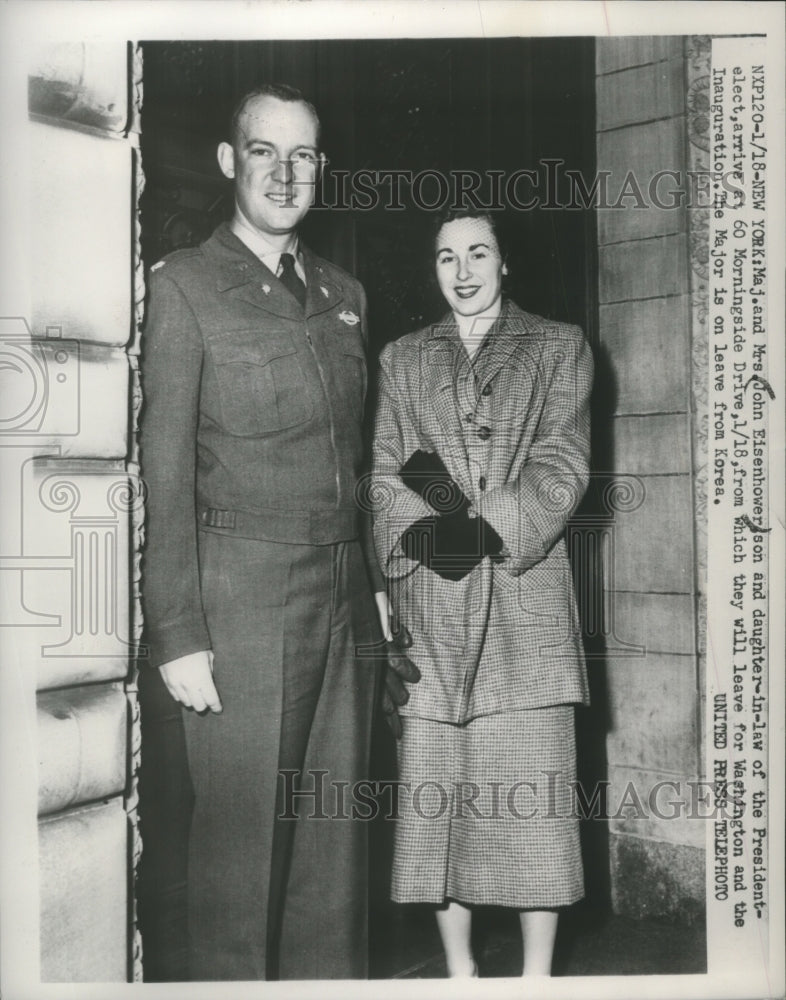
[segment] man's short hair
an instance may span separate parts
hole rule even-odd
[[[237,103],[233,111],[230,121],[230,140],[233,147],[240,128],[240,120],[248,104],[256,98],[268,96],[284,102],[301,103],[306,106],[315,121],[317,136],[317,144],[319,144],[321,125],[317,111],[313,104],[305,98],[301,92],[296,88],[286,84],[269,83],[261,85],[246,93]]]

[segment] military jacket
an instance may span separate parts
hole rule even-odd
[[[147,491],[146,555],[144,565],[145,619],[152,662],[159,664],[211,645],[199,596],[198,529],[294,544],[327,544],[359,537],[359,522],[356,487],[363,463],[362,423],[367,383],[365,348],[367,338],[365,294],[359,282],[342,269],[302,248],[307,288],[305,309],[224,223],[200,247],[174,252],[151,269],[150,303],[143,336],[143,406],[141,428],[141,465]]]

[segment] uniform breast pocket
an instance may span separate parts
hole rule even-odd
[[[229,433],[241,436],[261,436],[294,427],[309,420],[313,413],[313,404],[296,348],[287,334],[264,332],[257,330],[224,331],[211,337],[210,347],[216,375],[222,424]]]
[[[360,338],[348,333],[331,337],[330,351],[333,361],[334,377],[339,395],[352,417],[358,419],[362,418],[367,388],[367,369],[364,349]]]

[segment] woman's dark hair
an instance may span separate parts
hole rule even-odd
[[[507,240],[504,232],[504,228],[498,215],[491,211],[466,207],[445,209],[434,218],[430,244],[432,257],[436,247],[437,238],[443,226],[451,222],[464,218],[484,220],[488,222],[497,241],[501,256],[504,262],[507,256]]]

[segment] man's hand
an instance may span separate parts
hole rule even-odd
[[[397,707],[407,704],[409,693],[403,682],[416,683],[421,679],[419,668],[402,652],[412,644],[411,637],[403,624],[397,633],[393,633],[391,623],[392,612],[388,596],[383,592],[377,592],[375,596],[380,617],[381,628],[386,641],[385,687],[382,696],[382,709],[387,723],[395,738],[399,739],[403,733]]]
[[[208,709],[215,713],[222,713],[223,707],[213,680],[213,659],[214,655],[212,650],[203,650],[180,657],[160,666],[161,675],[169,692],[175,700],[197,712],[202,712]]]

